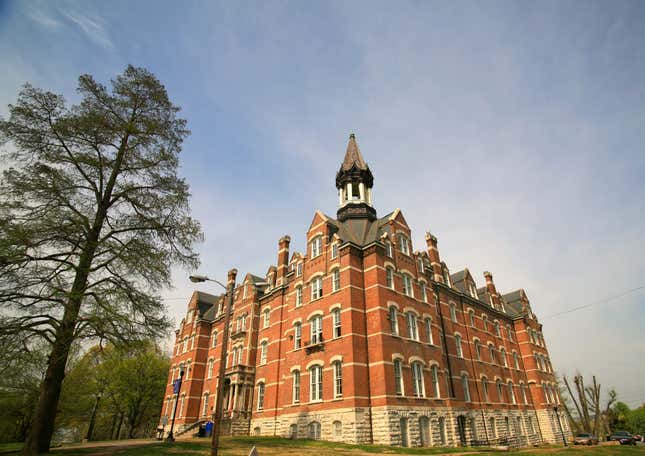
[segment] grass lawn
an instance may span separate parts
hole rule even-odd
[[[219,454],[223,456],[247,456],[254,445],[258,448],[259,456],[298,456],[308,454],[319,456],[368,456],[376,454],[404,454],[417,455],[448,454],[452,453],[459,454],[469,453],[477,456],[492,455],[501,456],[501,452],[497,451],[468,448],[407,448],[371,445],[351,445],[333,442],[302,440],[294,440],[265,437],[222,437]],[[196,439],[187,441],[181,441],[170,444],[155,441],[145,442],[132,442],[128,446],[127,441],[119,442],[106,442],[104,447],[99,442],[90,447],[79,445],[60,448],[53,450],[54,456],[80,456],[89,455],[112,456],[178,456],[182,455],[193,456],[200,455],[205,456],[209,455],[210,443],[207,439]],[[636,455],[645,456],[645,446],[614,446],[572,447],[564,448],[551,445],[543,448],[533,448],[507,452],[511,454],[561,456],[601,456],[618,455],[623,456]],[[20,445],[12,444],[15,446],[0,445],[0,454],[4,449],[18,451]]]

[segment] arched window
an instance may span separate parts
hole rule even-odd
[[[406,316],[408,335],[410,339],[415,340],[419,340],[418,334],[417,319],[416,315],[412,312],[406,312]]]
[[[294,325],[294,349],[300,349],[302,345],[302,326],[300,322],[296,322]]]
[[[314,300],[321,298],[323,295],[322,281],[322,277],[317,277],[312,280],[310,285],[311,289],[311,299]]]
[[[217,343],[217,338],[218,334],[217,331],[213,331],[211,337],[211,347],[216,347]]]
[[[322,401],[322,366],[318,365],[313,366],[309,369],[310,379],[310,401]]]
[[[267,341],[263,341],[260,346],[261,347],[260,356],[260,364],[263,365],[267,363],[267,359],[268,343]]]
[[[524,404],[528,404],[528,400],[527,396],[526,385],[522,383],[520,386],[522,396],[522,400]]]
[[[260,382],[259,384],[258,382],[258,410],[264,410],[264,388],[265,390],[264,382]]]
[[[317,344],[322,342],[322,315],[317,315],[312,317],[310,321],[310,344]]]
[[[432,321],[433,320],[429,317],[425,319],[425,327],[427,343],[429,344],[433,344]]]
[[[332,429],[334,439],[338,439],[342,438],[342,422],[337,420],[332,423]]]
[[[513,340],[513,335],[512,330],[510,325],[507,325],[507,330],[508,340],[512,342]]]
[[[495,321],[494,325],[495,331],[495,333],[497,337],[501,337],[501,333],[500,326],[499,322]]]
[[[431,374],[433,389],[433,394],[435,398],[440,398],[440,389],[439,382],[438,369],[436,365],[431,366]]]
[[[302,288],[301,286],[297,286],[295,292],[296,290],[295,306],[298,307],[302,305]]]
[[[407,296],[413,297],[414,295],[412,286],[412,282],[410,276],[406,274],[403,274],[402,277],[403,289],[403,293]]]
[[[393,363],[394,373],[395,391],[397,395],[403,395],[404,391],[403,390],[402,371],[402,367],[400,359],[395,359]]]
[[[483,377],[481,381],[482,385],[483,398],[485,402],[488,402],[489,400],[488,385],[488,381],[486,377]]]
[[[212,378],[214,363],[214,359],[209,359],[208,361],[207,374],[207,378]]]
[[[321,437],[321,426],[319,422],[315,421],[312,422],[308,424],[308,434],[309,438],[315,440],[319,440]]]
[[[339,290],[340,288],[340,270],[335,268],[332,272],[332,291],[335,292]]]
[[[488,332],[488,317],[485,315],[482,316],[482,320],[483,330],[487,332]]]
[[[471,327],[475,327],[474,312],[473,310],[469,310],[468,315],[469,313],[469,323]]]
[[[509,380],[508,385],[509,396],[512,404],[516,404],[516,400],[514,392],[514,386],[512,381],[510,381]]]
[[[295,369],[292,373],[292,401],[295,405],[296,404],[300,402],[300,371]]]
[[[290,438],[294,439],[298,437],[298,425],[296,424],[291,424],[289,428],[289,434]]]
[[[415,397],[425,397],[425,391],[423,377],[423,365],[419,362],[413,362],[411,365],[412,370],[413,392]]]
[[[338,398],[342,397],[343,393],[342,378],[342,365],[340,361],[334,361],[332,365],[333,366],[334,386],[334,398]]]
[[[463,353],[462,340],[461,336],[457,334],[456,336],[455,334],[456,353],[458,358],[463,358]]]
[[[489,345],[490,362],[494,364],[498,363],[497,362],[496,355],[496,351],[493,345]]]
[[[420,446],[426,447],[431,445],[429,420],[427,416],[420,416],[419,419],[419,430]]]
[[[421,295],[421,300],[425,303],[427,303],[428,302],[427,297],[427,291],[425,283],[421,283],[420,285]]]
[[[270,325],[270,311],[269,309],[265,309],[263,312],[263,326],[264,328],[268,328]]]
[[[504,402],[503,391],[503,385],[501,381],[499,379],[496,383],[498,396],[498,402],[502,403]]]
[[[314,258],[322,254],[322,236],[318,236],[314,238],[311,240],[310,245],[311,258]]]
[[[519,358],[517,352],[513,352],[514,367],[519,370],[520,369],[519,362]]]
[[[205,394],[204,392],[203,398],[202,415],[204,416],[208,414],[208,406],[209,394],[207,391]]]
[[[395,306],[390,306],[389,309],[389,316],[391,331],[392,334],[398,335],[398,327],[397,310]]]
[[[389,288],[394,289],[393,269],[390,267],[386,267],[386,286]]]
[[[476,358],[479,361],[481,361],[481,343],[477,340],[474,341],[474,342]]]
[[[397,238],[398,242],[398,247],[400,252],[406,255],[409,255],[410,251],[408,238],[403,234],[399,234]]]
[[[453,304],[451,303],[449,307],[451,321],[453,322],[457,322],[456,308],[455,304]]]
[[[339,338],[341,335],[341,313],[339,308],[336,308],[331,311],[332,321],[332,337],[335,338]]]
[[[463,392],[464,390],[464,401],[466,402],[470,402],[471,400],[469,388],[469,383],[468,376],[464,373],[461,377]]]
[[[507,361],[506,352],[504,348],[501,348],[500,351],[500,356],[503,368],[504,367],[508,367]]]

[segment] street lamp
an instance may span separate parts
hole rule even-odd
[[[237,269],[231,269],[228,273],[228,279],[227,286],[216,280],[202,275],[191,275],[189,278],[192,282],[197,283],[209,281],[217,283],[227,291],[227,305],[225,311],[225,315],[219,369],[217,391],[216,402],[214,411],[213,428],[211,444],[211,456],[218,456],[219,439],[221,423],[221,411],[223,403],[224,380],[227,355],[227,349],[228,343],[230,318],[233,306],[234,297],[235,281],[237,273]]]
[[[183,364],[180,368],[179,379],[175,380],[173,387],[173,391],[176,395],[176,399],[172,417],[171,426],[168,436],[166,440],[168,442],[173,442],[175,441],[173,433],[174,424],[176,415],[177,408],[181,387],[182,381],[184,374],[184,367]]]

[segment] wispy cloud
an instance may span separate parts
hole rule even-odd
[[[102,47],[107,49],[111,49],[114,47],[112,42],[101,18],[85,14],[78,11],[67,11],[60,13],[66,18],[73,23],[91,40]]]
[[[37,6],[32,6],[26,13],[29,18],[40,25],[46,28],[51,29],[56,29],[62,27],[63,23],[56,19],[50,14],[41,8],[35,7]]]

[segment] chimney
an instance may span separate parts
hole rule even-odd
[[[276,283],[278,286],[282,284],[286,275],[288,271],[289,252],[290,238],[288,235],[286,235],[279,239],[279,247],[277,265],[277,272]]]
[[[440,259],[439,252],[437,246],[437,238],[429,232],[427,232],[425,237],[429,256],[434,275],[434,280],[438,282],[443,282],[443,272]]]
[[[486,270],[483,274],[485,278],[486,282],[487,291],[491,296],[495,306],[499,306],[500,302],[498,294],[495,285],[493,281],[493,274]]]

